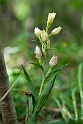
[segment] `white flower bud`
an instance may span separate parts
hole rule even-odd
[[[51,48],[50,47],[50,40],[48,38],[47,45],[47,49]]]
[[[52,30],[51,34],[54,35],[56,35],[61,31],[62,27],[58,26],[60,27],[53,29],[55,30]]]
[[[48,36],[47,31],[46,33],[44,29],[41,33],[41,37],[44,42],[46,42],[48,40]]]
[[[50,60],[49,65],[51,66],[49,67],[54,67],[57,63],[57,56],[54,55]]]
[[[35,27],[34,32],[37,37],[40,37],[41,35],[41,30],[37,27]]]
[[[34,53],[36,54],[36,58],[39,58],[37,59],[41,58],[42,54],[40,48],[36,45]]]
[[[49,13],[48,15],[47,26],[52,24],[55,17],[56,13],[52,12],[54,13]]]

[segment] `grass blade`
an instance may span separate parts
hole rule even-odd
[[[78,120],[78,112],[76,102],[76,98],[75,93],[76,95],[76,89],[71,88],[73,89],[71,91],[73,104],[75,115],[75,119]]]
[[[62,109],[62,107],[59,100],[56,98],[54,98],[54,100],[57,104],[60,110],[63,117],[66,122],[67,122],[67,119]]]
[[[83,67],[83,63],[81,63],[78,67],[78,84],[80,93],[81,103],[81,112],[80,113],[82,118],[79,119],[83,119],[82,115],[83,117],[83,95],[82,82],[82,75]]]

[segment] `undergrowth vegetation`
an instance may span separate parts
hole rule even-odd
[[[68,63],[68,65],[60,71],[57,77],[50,95],[49,94],[49,98],[46,103],[47,104],[42,104],[39,110],[38,110],[39,115],[38,116],[38,123],[47,123],[51,124],[76,123],[82,123],[82,119],[83,113],[82,114],[83,108],[82,106],[83,102],[83,90],[82,86],[83,78],[82,80],[83,69],[82,56],[83,50],[83,46],[79,46],[78,44],[74,42],[70,43],[70,41],[59,41],[56,43],[51,43],[51,48],[50,45],[49,47],[50,43],[49,41],[47,45],[47,42],[42,40],[43,38],[38,34],[37,38],[38,37],[40,41],[41,46],[42,44],[43,51],[41,52],[39,47],[37,45],[35,49],[36,58],[30,48],[26,49],[26,42],[24,42],[24,45],[21,45],[12,49],[11,47],[10,50],[11,52],[12,50],[12,54],[8,53],[8,54],[3,53],[5,54],[5,59],[8,58],[7,63],[7,69],[9,76],[11,84],[11,86],[14,82],[22,72],[22,68],[19,66],[22,64],[24,65],[23,68],[26,78],[28,78],[27,81],[23,75],[19,78],[18,83],[13,87],[12,92],[12,93],[14,97],[15,105],[19,121],[23,121],[24,124],[25,122],[24,117],[27,121],[28,119],[28,108],[30,97],[29,99],[29,94],[35,97],[34,94],[33,85],[29,86],[29,84],[27,85],[28,82],[32,84],[31,82],[35,82],[33,83],[35,87],[37,93],[39,92],[39,96],[40,96],[42,89],[40,87],[41,83],[42,79],[42,71],[44,71],[44,69],[48,70],[47,74],[49,74],[48,64],[50,59],[55,53],[58,57],[58,64],[56,56],[53,57],[55,57],[53,61],[56,60],[56,62],[54,62],[55,66],[55,72],[52,74],[56,74],[57,68],[61,65]],[[37,103],[37,99],[36,97],[36,102],[33,103],[32,104],[30,100],[30,104],[36,105],[35,109],[39,108],[41,102],[42,96]],[[31,114],[34,110],[36,112],[37,110],[32,109],[35,106],[30,106],[32,110]],[[40,29],[36,28],[35,31],[41,31]],[[37,62],[36,63],[32,63],[33,59]],[[45,93],[44,95],[46,99],[47,97],[50,92],[45,96]],[[44,68],[43,61],[45,61],[45,66]],[[21,38],[21,43],[23,39],[24,40],[25,39]],[[46,57],[46,53],[44,52],[47,52],[47,59]],[[10,58],[12,58],[11,63],[10,62]],[[46,81],[49,82],[50,78]],[[47,33],[44,30],[43,33]],[[39,113],[40,109],[42,111]],[[42,60],[39,59],[42,57]],[[20,59],[19,55],[21,55]],[[26,67],[26,71],[25,69],[24,67]],[[29,72],[29,76],[28,74],[27,72]],[[48,40],[48,36],[47,39],[45,40]],[[46,72],[45,70],[44,75]],[[36,42],[36,43],[40,44],[37,42]],[[40,89],[40,91],[39,91],[39,87]],[[48,51],[46,50],[49,49]],[[46,92],[45,90],[44,93]]]

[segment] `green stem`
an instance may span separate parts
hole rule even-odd
[[[42,45],[42,40],[39,36],[39,40]]]
[[[42,51],[44,56],[44,60],[43,63],[45,63],[46,57],[46,51],[47,47],[46,49],[46,43],[44,41],[42,44]]]
[[[47,72],[45,77],[43,74],[43,78],[40,88],[39,95],[40,95],[44,87],[45,80],[47,76],[48,76],[51,71],[51,67],[50,67]]]
[[[46,25],[46,31],[48,34],[48,31],[51,26],[52,25],[48,25],[47,27]]]
[[[39,62],[39,63],[42,67],[42,59],[40,57]]]
[[[43,79],[40,87],[39,96],[41,94],[44,84],[45,79],[43,75]]]
[[[45,77],[47,77],[51,71],[52,68],[50,67],[47,72]]]
[[[51,34],[49,34],[49,37],[54,36]]]

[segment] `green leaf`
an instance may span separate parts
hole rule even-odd
[[[32,96],[30,96],[29,99],[29,115],[31,116],[32,115],[33,107],[33,103]]]
[[[38,96],[35,88],[31,80],[29,75],[23,66],[24,65],[21,65],[23,69],[25,75],[28,85],[29,88],[32,94],[36,99],[37,97]]]
[[[69,64],[64,64],[66,65],[59,66],[58,68],[54,67],[50,73],[49,73],[47,77],[46,75],[46,79],[52,75],[56,73],[64,67],[68,65]]]
[[[75,118],[77,121],[79,116],[78,115],[78,110],[76,100],[76,90],[78,89],[74,88],[71,88],[71,93],[72,97],[73,107],[75,115]]]
[[[35,63],[30,63],[38,67],[43,71],[44,71],[43,67],[39,64]]]
[[[51,91],[55,81],[56,75],[55,75],[47,85],[38,97],[37,101],[34,107],[33,116],[36,112],[38,115],[39,112],[42,108],[46,102]]]

